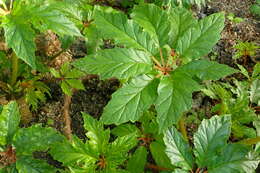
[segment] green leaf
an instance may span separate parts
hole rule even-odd
[[[115,48],[113,49],[107,49],[99,51],[96,55],[91,55],[77,61],[73,63],[75,67],[79,68],[81,70],[91,74],[98,74],[100,75],[102,79],[114,77],[116,77],[120,79],[132,77],[151,71],[153,65],[148,54],[142,51],[135,50],[133,49],[119,48]]]
[[[70,96],[72,95],[71,87],[65,82],[67,81],[62,81],[61,86],[62,91],[67,95]]]
[[[50,68],[49,70],[54,77],[56,78],[60,78],[61,76],[59,72],[53,68]]]
[[[4,106],[2,111],[0,114],[0,145],[2,145],[11,144],[13,139],[14,134],[15,134],[18,129],[20,121],[20,115],[18,105],[16,102],[12,101],[7,104]]]
[[[82,36],[80,32],[73,22],[72,22],[59,11],[54,9],[50,6],[43,5],[41,6],[37,6],[34,8],[30,9],[31,14],[33,18],[32,19],[34,23],[35,26],[41,30],[45,31],[49,29],[53,31],[59,35],[79,36]]]
[[[188,170],[192,170],[194,162],[194,161],[191,150],[188,143],[186,142],[182,136],[177,130],[174,126],[166,131],[164,138],[165,146],[166,144],[166,149],[165,151],[169,158],[170,158],[171,162],[174,166],[180,167],[183,169]]]
[[[171,27],[168,14],[163,10],[157,6],[153,4],[142,4],[144,5],[139,5],[134,7],[133,12],[130,14],[134,21],[135,21],[141,26],[143,27],[145,31],[149,33],[153,38],[156,37],[156,41],[159,42],[160,47],[163,47],[164,45],[169,43],[169,39],[171,39],[170,35]]]
[[[211,173],[246,173],[252,173],[256,168],[258,164],[254,164],[258,162],[247,157],[248,151],[250,150],[244,146],[237,144],[228,144],[223,150],[221,154],[217,157],[215,161],[212,165],[208,167],[208,172]]]
[[[132,133],[138,134],[139,135],[141,133],[139,129],[133,124],[126,123],[128,124],[122,124],[118,126],[117,126],[111,130],[111,132],[113,135],[122,137],[123,136],[128,135]]]
[[[85,89],[84,85],[83,85],[81,80],[75,79],[66,79],[65,82],[67,82],[71,87],[76,89],[83,90]]]
[[[217,115],[208,120],[204,119],[199,127],[197,132],[194,135],[194,144],[195,148],[194,153],[196,157],[198,166],[200,167],[204,167],[208,165],[213,160],[214,160],[219,150],[225,146],[229,137],[231,130],[231,116],[227,115],[223,116],[217,116]]]
[[[260,63],[257,63],[254,67],[253,69],[252,78],[257,78],[260,74]]]
[[[111,39],[111,38],[115,39],[117,43],[122,44],[128,47],[133,48],[144,50],[150,53],[153,53],[159,50],[154,49],[157,47],[159,43],[154,40],[148,33],[144,32],[142,28],[132,20],[128,20],[126,15],[122,13],[108,13],[100,11],[96,11],[95,16],[95,21],[94,21],[96,25],[105,38]]]
[[[107,146],[109,142],[110,135],[110,131],[108,130],[104,130],[103,123],[99,121],[98,121],[89,115],[84,113],[82,113],[84,120],[84,128],[88,131],[86,134],[86,136],[90,139],[88,142],[93,148],[93,149],[98,151],[100,153],[105,153],[105,150],[107,150]]]
[[[133,122],[138,120],[146,110],[148,110],[155,100],[157,96],[156,90],[158,83],[158,81],[150,76],[143,75],[135,78],[128,84],[127,84],[118,90],[112,95],[112,99],[104,109],[104,112],[101,118],[101,120],[107,124],[113,124],[111,123],[120,124],[129,121]]]
[[[53,145],[54,143],[63,141],[66,139],[65,138],[52,128],[46,128],[48,127],[43,128],[38,125],[35,125],[28,128],[23,128],[19,129],[14,138],[14,142],[13,143],[16,148],[16,151],[17,155],[30,154],[31,154],[35,151],[45,151]]]
[[[250,79],[248,71],[241,65],[239,64],[237,64],[238,68],[239,68],[241,73],[246,77],[249,79]]]
[[[173,40],[171,44],[172,48],[176,48],[177,41],[186,33],[188,29],[189,29],[197,24],[197,20],[195,20],[192,13],[188,10],[184,8],[176,7],[177,8],[172,8],[169,12],[171,23],[171,28],[173,36]]]
[[[157,165],[162,167],[171,169],[174,167],[171,164],[171,162],[169,158],[168,157],[165,152],[166,146],[163,144],[165,143],[161,143],[157,141],[155,141],[150,144],[150,149],[152,156],[155,161]]]
[[[194,91],[198,91],[200,88],[199,84],[196,82],[194,80],[184,73],[180,71],[176,70],[169,76],[162,79],[158,87],[158,97],[155,106],[156,109],[158,114],[157,116],[157,120],[159,124],[159,131],[162,132],[172,125],[178,123],[179,120],[182,114],[183,113],[191,108],[192,104],[192,94]]]
[[[176,48],[177,51],[181,57],[189,59],[196,59],[201,57],[209,53],[212,48],[217,42],[220,38],[220,33],[224,27],[224,14],[222,13],[216,13],[218,14],[213,14],[199,21],[198,25],[195,26],[186,31],[180,39],[178,40]]]
[[[19,173],[39,173],[56,172],[57,170],[57,169],[51,166],[44,161],[42,160],[37,160],[33,158],[30,156],[19,156],[16,163],[16,168],[17,168]]]
[[[236,72],[238,71],[226,65],[211,61],[205,60],[194,60],[189,63],[184,65],[180,67],[181,70],[185,72],[192,77],[195,76],[202,80],[217,80],[221,78]]]
[[[250,101],[253,103],[257,103],[255,104],[260,105],[260,79],[257,79],[253,81],[250,88]]]
[[[107,160],[109,160],[114,165],[119,165],[123,163],[127,158],[127,153],[135,146],[136,146],[138,141],[137,140],[136,134],[133,133],[133,134],[126,135],[122,137],[118,137],[115,141],[113,141],[109,150],[107,151],[106,156]]]
[[[32,29],[29,24],[21,23],[21,19],[13,17],[8,17],[4,22],[3,26],[5,33],[5,39],[9,47],[13,49],[18,58],[22,59],[23,61],[33,68],[36,68],[35,60],[36,62],[35,54],[36,46],[34,42],[35,33]]]
[[[78,70],[79,69],[72,68],[74,69],[71,69],[63,75],[65,75],[65,78],[80,78],[85,76],[85,72],[84,74],[83,72]]]
[[[140,146],[134,153],[129,160],[127,166],[127,170],[131,173],[143,173],[144,171],[144,170],[146,163],[147,153],[148,155],[147,150],[144,146]]]
[[[92,150],[91,149],[88,144],[84,144],[81,140],[76,137],[74,137],[72,142],[71,143],[68,141],[67,140],[61,143],[57,143],[51,147],[50,153],[53,157],[54,159],[59,161],[63,163],[66,166],[72,166],[76,163],[84,162],[90,164],[94,164],[98,159],[98,154],[100,153],[97,153]]]

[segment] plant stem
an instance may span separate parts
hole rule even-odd
[[[240,141],[237,143],[241,143],[247,145],[253,145],[258,143],[259,141],[260,143],[260,137],[255,137],[257,138],[251,138]]]
[[[14,53],[16,52],[13,52],[11,57],[12,67],[11,79],[10,83],[12,87],[13,86],[15,85],[17,81],[18,69],[18,62],[19,60],[16,54]]]
[[[148,163],[146,167],[153,170],[160,171],[167,171],[172,169],[162,167],[149,163]]]
[[[67,138],[67,139],[71,141],[72,137],[71,122],[71,118],[69,113],[70,111],[70,105],[72,96],[69,96],[65,94],[64,99],[64,107],[63,111],[65,124],[64,130],[64,134]]]
[[[188,141],[188,137],[186,129],[185,121],[185,117],[182,117],[179,122],[179,129],[185,140]]]

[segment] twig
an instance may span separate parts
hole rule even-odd
[[[184,122],[184,117],[182,117],[179,122],[179,129],[185,140],[188,141],[188,137],[186,129],[185,120]]]
[[[161,68],[163,68],[160,62],[153,56],[151,56],[152,60],[156,63],[155,64]]]
[[[160,47],[159,52],[160,50],[160,55],[161,61],[163,66],[165,67],[164,57],[163,56],[162,49]]]
[[[197,168],[196,172],[194,173],[199,173],[200,172],[200,168]]]
[[[146,165],[147,168],[158,171],[165,171],[170,170],[172,169],[162,167],[149,163]]]
[[[66,139],[71,140],[72,138],[71,122],[71,118],[69,112],[70,112],[70,108],[71,100],[72,96],[69,96],[65,94],[64,99],[64,108],[63,110],[65,126],[63,130],[64,130],[64,135],[68,138]]]
[[[239,143],[247,145],[253,145],[258,143],[259,141],[260,143],[260,137],[255,137],[257,138],[253,138],[245,139],[244,140],[237,142]]]

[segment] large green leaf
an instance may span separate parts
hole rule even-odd
[[[73,22],[72,22],[59,11],[54,9],[50,6],[46,6],[45,5],[41,6],[37,6],[33,8],[30,9],[30,13],[32,17],[32,21],[35,26],[41,30],[45,31],[49,29],[60,35],[80,36],[81,36],[81,33],[80,32]]]
[[[13,143],[16,148],[16,153],[19,155],[26,154],[30,154],[34,152],[35,151],[45,151],[51,147],[54,143],[64,141],[65,139],[64,137],[52,128],[46,128],[48,127],[43,128],[38,125],[35,125],[28,128],[22,128],[18,130],[14,138],[14,142]]]
[[[197,165],[198,163],[199,167],[204,167],[211,163],[211,161],[215,159],[219,150],[225,146],[229,137],[231,130],[231,116],[227,115],[221,117],[216,115],[217,116],[215,116],[208,120],[204,119],[199,127],[197,132],[194,135],[194,153],[196,157]]]
[[[259,158],[258,157],[258,162],[256,158],[250,158],[250,155],[248,155],[248,151],[249,151],[247,147],[237,144],[230,144],[225,147],[221,153],[216,159],[214,163],[210,166],[208,168],[208,172],[211,173],[253,173],[255,169],[256,169],[259,162]]]
[[[5,33],[5,38],[8,45],[8,47],[12,48],[18,57],[33,68],[36,68],[36,62],[35,54],[36,46],[34,42],[35,33],[34,32],[31,28],[29,24],[25,24],[19,20],[23,20],[23,18],[16,18],[12,16],[8,16],[5,20],[3,26]]]
[[[133,49],[120,48],[116,48],[112,49],[107,49],[99,51],[96,55],[92,55],[88,56],[85,58],[75,61],[73,65],[81,70],[91,74],[98,74],[103,78],[107,78],[116,77],[121,79],[123,78],[127,78],[136,76],[151,71],[153,65],[148,54],[142,51],[135,50]]]
[[[156,37],[157,42],[159,42],[160,47],[163,47],[164,45],[169,43],[169,39],[171,39],[171,32],[170,34],[171,29],[171,25],[169,20],[168,19],[169,17],[167,13],[163,10],[157,6],[153,4],[143,4],[145,5],[141,5],[135,6],[131,15],[131,16],[135,22],[136,21],[139,25],[143,27],[146,32],[150,33],[152,37]]]
[[[199,84],[196,82],[186,74],[180,71],[176,70],[170,76],[166,77],[163,78],[160,82],[158,89],[158,97],[155,105],[158,114],[157,116],[157,120],[159,124],[159,131],[161,132],[165,130],[173,124],[179,123],[178,122],[182,114],[183,113],[191,108],[192,104],[192,94],[194,91],[198,91],[200,88]]]
[[[231,74],[235,72],[237,72],[238,71],[226,65],[211,61],[205,60],[195,60],[179,68],[181,69],[187,73],[189,75],[193,77],[194,76],[195,76],[202,80],[217,80],[221,78]]]
[[[108,13],[101,11],[97,10],[95,14],[95,23],[105,38],[114,38],[117,43],[122,44],[130,48],[134,48],[144,50],[150,53],[156,53],[154,52],[159,51],[155,49],[159,46],[159,43],[154,39],[146,32],[143,32],[143,29],[136,23],[132,20],[128,20],[126,15],[122,13]]]
[[[17,168],[19,173],[39,173],[56,172],[57,170],[57,169],[51,166],[44,161],[42,160],[37,160],[33,158],[30,156],[19,156],[16,163],[16,168]]]
[[[144,171],[145,166],[146,162],[147,154],[147,150],[144,146],[140,146],[134,153],[132,156],[129,160],[127,166],[127,170],[131,173],[143,173]]]
[[[222,30],[224,26],[224,14],[222,13],[217,13],[209,16],[200,20],[198,24],[196,26],[191,28],[184,33],[182,37],[178,40],[177,44],[176,49],[180,56],[189,59],[196,59],[209,53],[213,46],[216,44],[220,37],[220,33]]]
[[[149,109],[150,107],[154,102],[157,96],[156,90],[158,83],[158,81],[150,76],[144,75],[142,75],[135,78],[128,84],[127,84],[118,90],[112,95],[112,99],[105,108],[101,120],[107,124],[115,123],[116,124],[120,124],[128,121],[132,121],[133,122],[139,119],[145,111]]]
[[[16,102],[12,101],[10,102],[4,106],[2,111],[0,114],[0,145],[11,144],[12,142],[13,137],[17,130],[19,125],[20,119],[20,117],[18,105]]]
[[[164,138],[165,146],[166,144],[166,149],[165,151],[169,158],[170,158],[171,162],[174,166],[180,167],[183,169],[188,170],[192,170],[194,162],[194,161],[191,150],[188,143],[184,140],[182,136],[177,130],[174,126],[166,131]]]
[[[173,35],[173,39],[171,45],[174,48],[176,48],[176,44],[180,37],[181,38],[185,32],[196,24],[197,24],[197,20],[195,20],[191,12],[188,10],[184,8],[176,7],[177,8],[172,8],[169,12],[171,23],[171,28]]]

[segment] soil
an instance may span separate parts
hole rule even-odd
[[[223,11],[227,14],[230,13],[234,13],[236,17],[240,17],[244,19],[244,22],[236,24],[228,20],[224,23],[226,24],[220,40],[209,55],[208,58],[217,60],[218,62],[232,66],[236,68],[236,63],[232,58],[235,52],[233,46],[239,41],[237,40],[254,42],[260,45],[260,21],[249,12],[249,6],[255,2],[252,0],[212,0],[206,7],[196,10],[196,15],[200,18],[204,17],[216,12]],[[73,96],[70,109],[70,113],[72,120],[72,130],[75,135],[82,139],[86,139],[81,112],[84,112],[89,114],[96,118],[100,118],[104,107],[111,98],[111,96],[120,86],[120,82],[116,79],[100,80],[98,76],[90,75],[84,81],[85,91],[76,91]],[[50,83],[51,92],[52,98],[49,98],[46,104],[41,107],[38,112],[35,113],[34,123],[43,123],[44,125],[53,127],[60,131],[64,128],[62,112],[63,114],[63,95],[58,84],[54,83]],[[209,111],[213,103],[213,101],[207,97],[203,97],[200,93],[194,93],[194,101],[193,110],[203,110],[207,117],[211,115]],[[71,50],[73,53],[73,58],[79,58],[85,56],[86,52],[84,41],[79,41]],[[38,153],[36,157],[45,158],[50,162],[60,168],[61,164],[54,161],[45,153]],[[244,65],[250,72],[256,61],[248,57],[247,64],[243,64],[239,59],[237,63]],[[189,136],[192,136],[193,132],[197,129],[197,124],[189,124],[188,129]],[[259,61],[260,55],[258,51],[255,60]],[[241,75],[236,75],[237,78],[241,79]],[[78,56],[76,52],[80,52]]]

